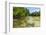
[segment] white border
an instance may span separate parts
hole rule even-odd
[[[46,31],[44,29],[44,19],[45,15],[44,8],[43,6],[45,5],[39,4],[30,4],[32,5],[28,4],[30,5],[23,3],[25,4],[21,3],[7,3],[7,32],[15,32],[22,31],[20,32],[24,31],[37,32],[42,30]],[[36,28],[38,27],[34,27],[32,28],[33,27],[29,28],[15,28],[13,29],[12,25],[13,27],[13,21],[12,23],[13,19],[12,20],[13,16],[12,18],[13,15],[13,6],[16,7],[14,6],[19,7],[40,7],[41,9],[41,15],[40,19],[41,17],[40,22],[40,27]],[[10,26],[9,24],[10,22]],[[10,21],[9,22],[9,20],[10,20]]]

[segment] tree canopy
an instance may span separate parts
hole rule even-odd
[[[13,18],[19,18],[29,16],[40,16],[40,12],[41,11],[37,12],[30,13],[28,9],[24,7],[13,7]]]
[[[13,7],[13,17],[24,17],[29,15],[29,10],[27,8],[21,7]]]

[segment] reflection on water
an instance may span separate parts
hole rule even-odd
[[[36,16],[38,17],[34,17],[28,16],[29,17],[24,17],[20,19],[13,19],[13,28],[17,28],[24,27],[39,27],[40,25],[40,17]]]

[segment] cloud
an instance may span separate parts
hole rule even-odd
[[[33,7],[29,7],[26,9],[29,9],[30,13],[35,12],[39,12],[40,10],[40,8]]]

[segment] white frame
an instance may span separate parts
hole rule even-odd
[[[17,32],[17,31],[24,31],[25,30],[25,31],[31,31],[31,32],[34,31],[35,32],[35,31],[42,31],[43,30],[45,31],[44,26],[45,24],[43,24],[45,19],[44,18],[45,17],[44,6],[43,4],[13,3],[12,2],[9,2],[7,3],[7,26],[6,27],[7,27],[6,29],[8,30],[6,32]],[[14,23],[12,21],[14,20],[12,19],[13,17],[12,16],[13,16],[13,8],[12,7],[14,6],[15,7],[16,6],[16,7],[40,7],[41,8],[40,27],[33,27],[33,28],[31,27],[31,28],[14,28],[14,30],[13,31],[12,24]],[[11,24],[12,23],[12,24]]]

